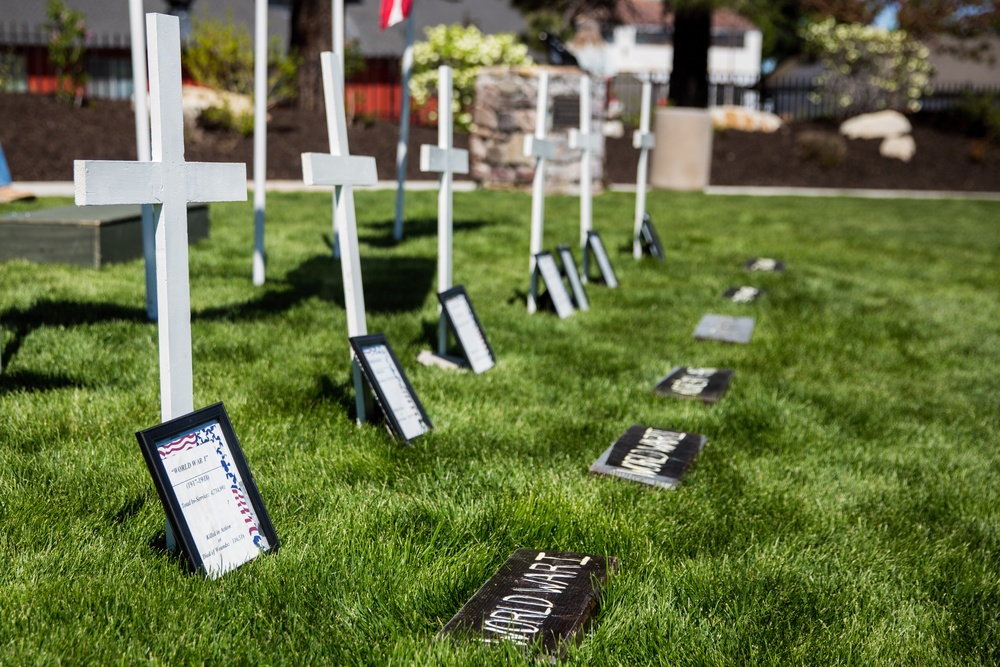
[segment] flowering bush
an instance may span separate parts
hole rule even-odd
[[[58,98],[67,102],[75,102],[76,106],[80,106],[88,76],[84,59],[87,32],[83,13],[69,8],[60,0],[50,0],[47,6],[47,20],[45,27],[48,32],[48,53],[49,61],[56,71],[57,87],[56,93]]]
[[[453,70],[453,83],[455,90],[452,101],[454,125],[457,129],[468,130],[473,127],[470,110],[474,96],[475,81],[479,71],[483,66],[502,65],[532,65],[527,46],[512,33],[484,35],[474,26],[441,25],[425,29],[427,40],[414,44],[414,66],[410,84],[410,92],[416,104],[421,105],[427,102],[435,91],[437,82],[437,67],[448,64]]]
[[[806,47],[818,56],[825,71],[818,79],[819,95],[831,95],[838,107],[848,114],[888,109],[919,111],[921,97],[930,92],[929,82],[932,69],[928,61],[928,49],[901,30],[887,31],[876,27],[857,24],[838,24],[831,18],[806,26],[802,32]]]

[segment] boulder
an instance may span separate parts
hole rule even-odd
[[[905,116],[898,112],[890,110],[863,114],[847,120],[840,125],[840,133],[852,139],[860,138],[865,139],[896,137],[910,133],[913,127]]]
[[[881,155],[886,158],[898,159],[904,162],[909,162],[915,153],[916,149],[915,141],[911,135],[903,135],[905,136],[889,137],[885,138],[882,142],[879,150]]]
[[[767,133],[773,132],[781,127],[782,121],[778,116],[772,113],[752,110],[736,106],[721,106],[712,108],[710,112],[713,127],[717,129],[732,129],[744,131],[759,131]]]
[[[253,105],[249,96],[225,91],[219,91],[200,86],[190,85],[183,85],[182,90],[182,105],[185,123],[194,126],[202,111],[209,107],[217,107],[221,108],[227,106],[236,114],[253,113]]]

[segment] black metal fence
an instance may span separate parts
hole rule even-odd
[[[813,79],[784,79],[776,82],[756,77],[713,77],[709,86],[709,106],[732,105],[771,112],[788,119],[837,118],[845,113],[833,96],[821,94]],[[634,74],[619,74],[608,83],[609,97],[620,110],[622,120],[627,124],[637,125],[640,111],[642,81]],[[968,95],[1000,95],[1000,86],[941,85],[921,99],[921,110],[938,111],[958,105]],[[666,103],[669,82],[661,77],[653,85],[653,106],[661,106]]]

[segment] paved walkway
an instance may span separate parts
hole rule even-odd
[[[949,199],[966,200],[1000,201],[1000,192],[923,191],[917,190],[837,189],[736,186],[709,186],[705,192],[710,195],[829,197],[852,197],[878,199],[924,199],[945,200]],[[74,184],[70,182],[25,182],[13,183],[16,188],[31,192],[38,196],[74,196]],[[306,186],[302,181],[286,180],[269,180],[266,188],[270,192],[328,191],[330,187],[318,186]],[[438,185],[438,180],[415,180],[406,182],[406,190],[435,190]],[[384,180],[373,186],[354,186],[358,190],[395,190],[396,180]],[[473,191],[476,187],[473,181],[453,181],[455,192]],[[635,184],[613,184],[608,189],[615,192],[635,192]],[[248,190],[254,190],[252,181],[248,183]]]

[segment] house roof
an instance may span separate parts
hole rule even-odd
[[[123,0],[64,0],[65,4],[72,9],[83,12],[88,34],[88,45],[101,45],[111,43],[123,46],[130,45],[130,31],[128,3]],[[46,22],[46,1],[0,0],[0,43],[46,43],[43,27]],[[250,0],[195,0],[191,6],[192,18],[224,20],[231,14],[234,24],[247,26],[252,30],[254,18],[254,2]],[[269,0],[268,31],[271,36],[277,35],[286,43],[288,38],[290,12],[287,0]],[[143,0],[144,12],[168,13],[169,5],[168,0]]]
[[[617,8],[619,17],[624,25],[674,25],[674,13],[668,12],[664,17],[662,0],[618,0]],[[712,17],[712,26],[713,30],[742,31],[749,31],[758,29],[751,21],[730,8],[723,7],[713,12]]]
[[[509,0],[414,0],[412,12],[416,39],[423,39],[425,28],[443,24],[474,25],[487,34],[508,32],[521,33],[526,30],[526,23],[519,11],[511,6]],[[384,31],[379,30],[380,0],[364,0],[356,3],[345,4],[345,39],[356,40],[365,56],[398,56],[402,54],[405,43],[405,25],[399,24],[391,27]]]

